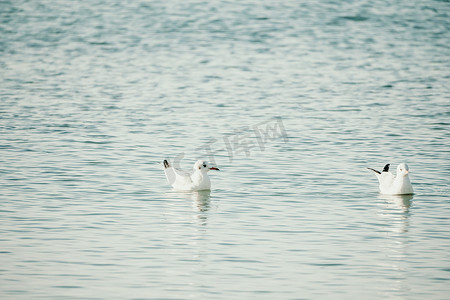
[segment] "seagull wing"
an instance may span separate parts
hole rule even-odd
[[[391,172],[382,172],[378,177],[380,185],[380,190],[382,193],[386,193],[391,187],[394,181],[395,177]]]
[[[373,171],[374,171],[376,176],[380,183],[380,178],[381,172],[372,168],[366,168]]]
[[[164,161],[164,163],[165,169],[164,169],[166,177],[168,181],[171,186],[178,185],[184,185],[188,184],[192,182],[190,173],[177,169],[173,167],[166,161]]]
[[[393,176],[392,173],[389,172],[389,168],[390,164],[386,164],[381,172],[372,168],[366,168],[373,171],[374,171],[378,179],[380,184],[381,184],[381,182],[387,178],[389,178],[389,175],[386,174],[389,174]]]

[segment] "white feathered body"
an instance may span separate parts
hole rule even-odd
[[[166,177],[169,183],[175,190],[186,191],[192,191],[209,190],[211,187],[211,182],[209,177],[207,173],[202,171],[197,168],[194,168],[193,172],[189,173],[177,169],[172,166],[169,166],[164,169]]]
[[[392,195],[413,194],[413,188],[408,175],[397,174],[395,177],[391,172],[381,172],[381,174],[376,173],[379,183],[379,189],[382,194]]]

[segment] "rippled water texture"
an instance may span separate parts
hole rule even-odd
[[[317,1],[61,1],[3,0],[0,5],[0,299],[374,299],[447,299],[450,294],[449,107],[450,2],[433,0]],[[159,162],[165,158],[175,160],[186,170],[199,158],[214,160],[221,172],[211,172],[212,188],[211,192],[185,193],[170,191]],[[391,197],[379,195],[375,175],[365,167],[380,169],[388,162],[394,167],[401,162],[408,162],[415,195]]]

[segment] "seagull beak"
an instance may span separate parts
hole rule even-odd
[[[210,170],[215,170],[219,171],[219,169],[215,167],[211,167]]]

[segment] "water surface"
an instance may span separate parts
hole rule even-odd
[[[447,299],[450,292],[449,124],[449,5],[447,1],[262,1],[69,1],[1,1],[0,7],[0,298],[7,299],[321,299],[325,298],[394,299]],[[158,161],[177,158],[181,167],[188,170],[197,158],[213,159],[222,171],[212,174],[211,192],[181,193],[170,190]],[[378,195],[376,178],[366,167],[380,169],[388,162],[394,167],[400,162],[408,162],[416,195],[391,197]],[[254,132],[263,123],[283,125],[286,135],[279,133],[261,144]],[[207,146],[215,155],[208,158]]]

